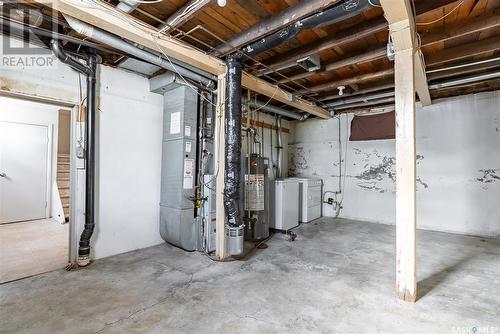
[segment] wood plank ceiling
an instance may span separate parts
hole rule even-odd
[[[345,93],[342,98],[383,89],[390,89],[393,82],[393,63],[386,57],[386,47],[388,40],[388,27],[381,8],[375,6],[357,16],[323,28],[302,31],[294,38],[273,49],[258,55],[256,61],[247,62],[247,71],[264,78],[323,106],[340,99],[337,88],[340,84],[346,86]],[[459,64],[500,57],[500,0],[414,0],[417,27],[428,71]],[[214,54],[215,47],[262,21],[298,4],[301,0],[227,0],[227,5],[221,8],[215,0],[195,13],[193,17],[169,33],[210,54]],[[455,70],[427,73],[432,99],[496,89],[500,88],[500,80],[495,78],[486,81],[464,84],[459,87],[432,89],[434,83],[477,74],[491,73],[500,70],[500,61],[469,67],[463,67]],[[158,26],[189,1],[183,0],[164,0],[154,3],[141,3],[137,9],[130,14],[153,26]],[[296,61],[298,57],[317,53],[321,60],[321,69],[309,73],[297,65],[263,75],[265,68]],[[109,65],[117,65],[117,54],[105,59]],[[393,101],[386,101],[380,105],[392,105]],[[117,5],[119,0],[107,0],[112,4]]]
[[[309,73],[297,66],[291,67],[265,76],[269,81],[280,82],[284,87],[307,95],[320,103],[338,98],[337,87],[346,81],[346,96],[382,85],[391,86],[393,64],[386,56],[385,50],[388,39],[388,31],[382,9],[374,7],[356,17],[319,29],[303,31],[295,38],[257,57],[258,61],[269,66],[286,62],[315,49],[321,58],[322,69]],[[499,0],[477,0],[437,1],[415,0],[416,22],[428,70],[500,56]],[[297,4],[300,0],[228,0],[226,7],[219,7],[215,1],[201,10],[190,20],[171,33],[209,53],[213,51],[210,47],[214,47],[263,20]],[[158,25],[157,21],[143,13],[148,13],[163,21],[187,2],[182,0],[165,0],[155,4],[142,4],[133,15],[153,25]],[[432,99],[499,88],[498,79],[469,84],[457,88],[431,89]],[[429,84],[463,75],[477,74],[499,69],[499,61],[485,66],[479,66],[458,71],[438,72],[429,74]],[[264,67],[257,63],[250,63],[250,71],[257,74]],[[483,25],[486,20],[492,21],[486,30]]]

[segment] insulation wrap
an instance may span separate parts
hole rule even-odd
[[[240,226],[242,222],[240,214],[239,199],[241,155],[241,97],[242,65],[237,59],[230,57],[227,61],[227,77],[226,92],[225,133],[226,137],[225,148],[225,177],[224,204],[229,226],[234,227]]]

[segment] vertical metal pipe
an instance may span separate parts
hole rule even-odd
[[[243,253],[243,227],[240,210],[239,195],[241,167],[241,100],[242,90],[241,86],[242,72],[242,64],[237,60],[231,57],[227,61],[226,109],[225,118],[226,125],[225,162],[225,178],[224,203],[228,224],[227,228],[228,238],[228,251],[230,255],[237,255]]]
[[[282,123],[281,116],[277,116],[276,118],[277,144],[276,148],[277,150],[277,178],[283,178],[282,164],[283,156],[282,132]]]
[[[85,162],[86,178],[85,183],[86,187],[85,206],[85,222],[84,229],[81,235],[79,245],[78,257],[77,261],[79,266],[87,266],[90,262],[90,239],[93,233],[95,225],[95,210],[94,206],[95,202],[95,149],[96,145],[95,134],[95,117],[96,85],[96,71],[97,61],[95,51],[92,50],[87,62],[90,72],[87,76],[87,103],[86,126],[86,157]]]

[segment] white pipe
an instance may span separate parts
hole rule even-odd
[[[376,99],[390,97],[394,96],[394,92],[392,89],[392,91],[380,93],[373,94],[369,95],[365,95],[357,97],[349,98],[337,101],[327,104],[328,107],[334,107],[334,109],[339,106],[341,106],[353,103],[360,102],[367,102],[371,100]]]
[[[428,74],[438,72],[451,70],[466,67],[478,65],[496,61],[500,61],[500,57],[496,57],[498,58],[494,58],[482,60],[474,62],[457,65],[448,67],[440,68],[432,70],[427,70],[426,73]]]
[[[131,13],[139,6],[140,2],[141,1],[129,0],[123,0],[115,7],[126,13]]]
[[[433,84],[429,86],[429,89],[437,89],[455,86],[479,81],[492,79],[500,77],[500,71],[495,72],[483,74],[481,75],[472,76],[455,80],[448,81],[440,83]]]
[[[187,69],[179,65],[175,65],[164,58],[145,50],[140,49],[133,45],[119,38],[96,27],[90,25],[68,15],[64,15],[69,25],[80,34],[108,45],[114,48],[136,57],[150,63],[154,64],[179,75],[200,83],[205,86],[210,86],[215,82],[201,75]]]

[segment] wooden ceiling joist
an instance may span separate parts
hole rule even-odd
[[[422,47],[426,47],[453,39],[495,28],[500,27],[500,10],[495,10],[493,12],[463,20],[449,26],[426,33],[422,33],[421,41]],[[367,52],[361,53],[358,52],[352,55],[334,61],[325,65],[324,69],[311,72],[305,72],[278,81],[282,84],[311,77],[311,76],[336,70],[340,68],[373,61],[385,57],[387,53],[385,46]]]
[[[302,1],[297,4],[282,11],[276,15],[268,17],[257,24],[235,35],[224,44],[219,45],[216,49],[216,53],[219,55],[224,55],[230,52],[234,49],[238,49],[264,36],[275,32],[298,21],[299,20],[322,10],[340,1],[341,0],[309,0],[305,1]]]
[[[492,37],[474,42],[469,43],[446,49],[432,56],[426,57],[426,63],[428,67],[432,67],[446,63],[459,60],[466,58],[475,56],[500,50],[500,35]]]
[[[184,6],[179,9],[166,20],[164,24],[159,27],[161,29],[165,29],[169,30],[178,27],[182,25],[194,17],[201,9],[209,4],[212,0],[192,0],[187,2]]]
[[[148,25],[131,16],[116,10],[110,4],[97,0],[93,1],[83,0],[77,2],[69,0],[58,0],[51,2],[53,8],[65,14],[76,17],[85,22],[138,44],[154,50],[161,48],[162,52],[168,56],[191,65],[214,75],[220,75],[225,73],[226,69],[225,63],[220,59],[208,55],[179,40],[164,35],[160,36],[157,28]],[[271,98],[300,110],[326,119],[330,117],[330,113],[326,110],[302,99],[298,98],[276,86],[244,72],[242,79],[242,85],[248,89]],[[39,3],[47,4],[47,0],[34,0]]]
[[[296,62],[298,60],[311,55],[340,46],[344,44],[351,43],[357,40],[385,30],[387,29],[387,23],[381,18],[376,18],[371,20],[367,23],[355,28],[340,32],[337,34],[320,39],[306,47],[301,47],[291,51],[292,52],[277,56],[265,62],[266,65],[271,68],[278,68],[283,65]]]
[[[358,75],[352,77],[340,79],[315,86],[302,90],[298,91],[299,94],[309,94],[322,91],[327,90],[337,89],[338,86],[344,86],[359,83],[361,83],[372,80],[377,80],[391,76],[395,73],[393,67],[388,69],[376,72],[372,72]]]

